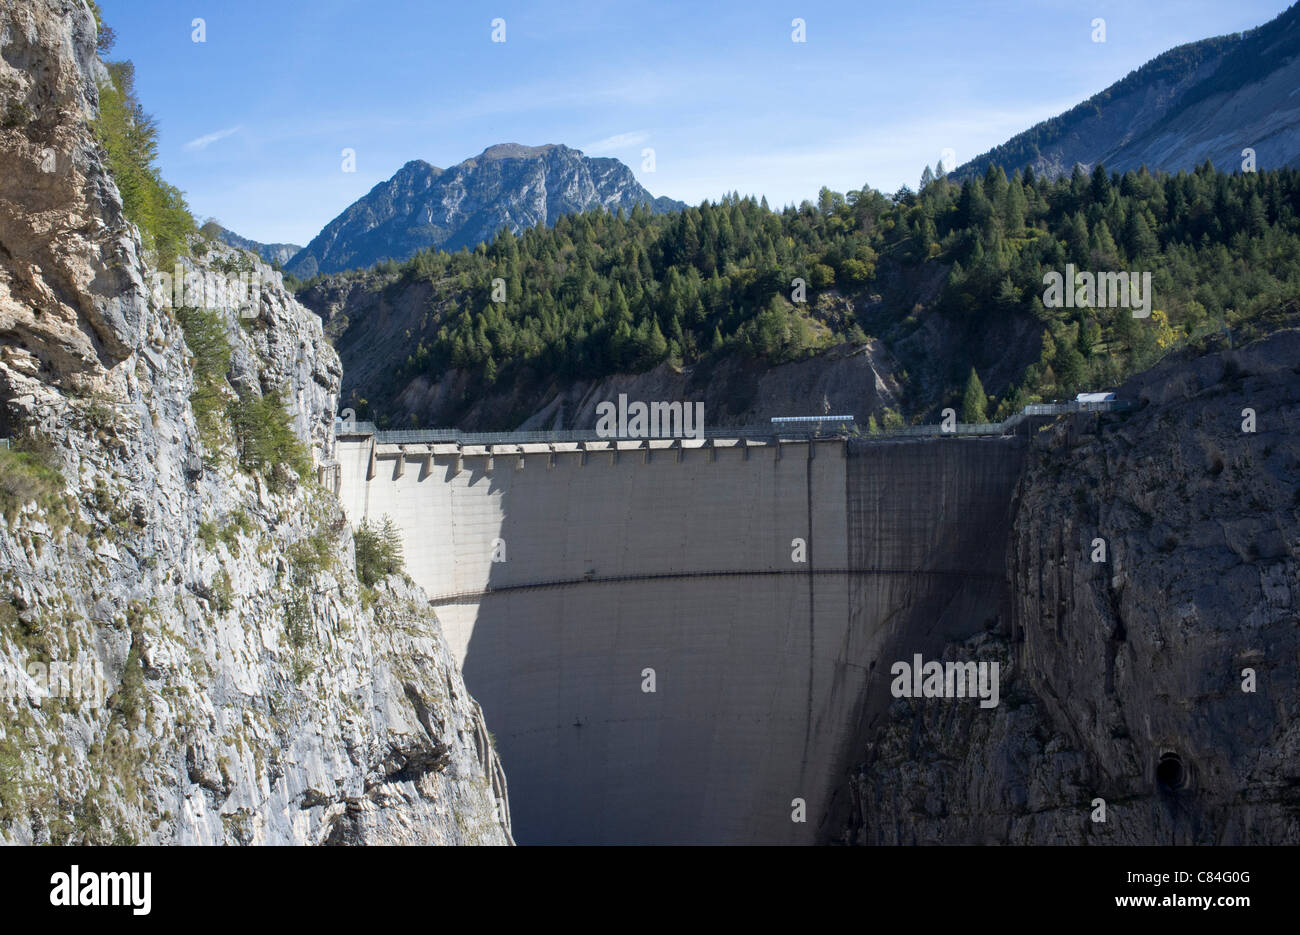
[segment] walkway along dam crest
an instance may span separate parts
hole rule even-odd
[[[351,521],[392,519],[403,533],[408,572],[436,604],[444,632],[495,737],[510,785],[514,835],[522,843],[815,843],[828,833],[847,771],[861,759],[862,727],[888,712],[890,660],[937,655],[943,646],[1009,619],[1005,542],[1026,440],[998,425],[993,432],[911,433],[892,438],[716,436],[697,440],[449,440],[450,433],[375,433],[367,426],[339,433],[333,481]],[[805,801],[807,821],[792,821],[794,799]]]

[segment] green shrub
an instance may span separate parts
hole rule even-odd
[[[290,545],[286,552],[293,569],[295,584],[305,586],[315,574],[333,567],[334,555],[333,543],[326,533],[319,530]]]
[[[210,264],[213,269],[229,275],[245,272],[251,273],[255,272],[255,264],[249,255],[241,251],[228,257],[222,256],[213,259]]]
[[[248,515],[241,509],[237,509],[230,516],[220,532],[220,537],[234,557],[238,558],[240,555],[239,534],[251,535],[255,527]]]
[[[110,489],[102,477],[96,477],[90,499],[90,503],[100,512],[105,514],[114,525],[124,525],[130,522],[131,514],[126,508],[120,491],[116,492]]]
[[[286,634],[289,644],[293,650],[300,650],[310,644],[313,631],[310,605],[305,594],[300,592],[295,594],[285,604],[285,620]],[[297,677],[297,667],[294,673]]]
[[[234,591],[232,582],[227,572],[223,570],[214,577],[210,589],[212,597],[211,602],[214,610],[219,613],[229,612],[234,607]]]
[[[224,320],[217,311],[193,308],[179,308],[178,315],[186,343],[194,357],[193,368],[193,387],[190,400],[201,435],[208,448],[215,451],[220,449],[227,395],[226,374],[231,362],[231,349],[226,336]]]
[[[226,379],[232,355],[222,316],[216,311],[193,308],[180,308],[178,314],[187,345],[194,356],[191,404],[204,443],[212,452],[221,450],[227,425],[233,430],[240,468],[268,477],[274,489],[279,489],[287,479],[286,470],[292,470],[301,478],[310,477],[312,465],[309,451],[293,431],[290,417],[279,392],[259,396],[251,392],[239,394],[231,401],[232,391]]]
[[[106,156],[107,164],[122,197],[125,214],[139,229],[144,246],[156,253],[159,267],[169,267],[177,255],[186,253],[187,236],[195,231],[195,222],[179,190],[163,181],[155,164],[158,146],[158,128],[153,118],[144,111],[135,95],[133,64],[125,61],[106,63],[110,81],[100,88],[100,110],[91,127]]]
[[[388,575],[404,573],[404,559],[400,532],[389,516],[385,516],[381,525],[373,526],[365,519],[355,533],[356,568],[358,580],[367,587],[372,587],[380,580]]]
[[[121,420],[117,412],[112,408],[94,400],[81,413],[81,420],[83,425],[87,430],[107,433],[111,434]]]
[[[0,511],[10,521],[22,505],[34,501],[44,508],[51,509],[60,501],[64,478],[56,467],[52,454],[33,441],[24,439],[18,442],[18,447],[11,449],[0,449]]]
[[[293,431],[288,413],[279,392],[258,396],[251,394],[241,394],[227,409],[235,435],[240,465],[247,471],[259,473],[268,478],[273,488],[280,488],[286,479],[285,469],[293,470],[299,478],[307,478],[311,471],[311,457],[306,447]]]
[[[214,551],[218,536],[217,526],[213,523],[204,521],[200,523],[198,527],[197,534],[199,538],[204,544],[208,551]]]
[[[216,523],[207,521],[201,522],[197,530],[198,537],[204,544],[208,551],[215,551],[217,541],[223,542],[233,557],[239,558],[241,553],[239,542],[239,534],[252,535],[255,528],[251,519],[241,508],[231,513],[224,524],[219,527]]]
[[[122,678],[116,697],[116,710],[123,718],[128,727],[138,726],[143,714],[143,708],[147,700],[147,690],[145,685],[142,661],[136,641],[133,639],[123,671]]]

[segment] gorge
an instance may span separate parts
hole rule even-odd
[[[1254,175],[1078,172],[1050,183],[1014,172],[887,197],[868,189],[779,212],[738,194],[697,209],[650,199],[625,166],[562,147],[494,147],[448,171],[413,162],[306,249],[304,275],[387,257],[370,272],[329,274],[296,292],[262,254],[203,233],[155,171],[113,171],[123,139],[148,127],[130,103],[128,72],[100,62],[97,10],[76,0],[0,0],[0,792],[0,841],[19,844],[1250,844],[1300,844],[1300,309],[1293,296],[1298,177],[1289,169]],[[1141,291],[1148,320],[1114,309],[1041,307],[1041,269],[1142,269],[1169,260]],[[469,176],[488,187],[519,176],[523,189],[479,212],[448,211],[434,238],[416,221]],[[657,399],[658,415],[682,413],[672,438],[643,437],[596,402]],[[965,699],[892,690],[903,666],[967,674]],[[187,291],[209,277],[261,284],[246,309]],[[1103,384],[1128,407],[1050,407],[1045,401]],[[745,424],[820,411],[844,425],[744,432]],[[354,423],[340,353],[354,397],[369,396],[385,427]],[[960,406],[974,414],[950,437],[927,417]],[[59,674],[85,671],[105,690],[61,690]],[[403,558],[374,563],[375,523]],[[784,298],[795,272],[809,276],[809,302]],[[495,278],[508,281],[512,305],[488,297]],[[535,179],[571,182],[549,202]],[[292,244],[261,244],[278,263]]]
[[[1288,841],[1296,836],[1289,775],[1297,741],[1293,682],[1296,514],[1291,506],[1259,512],[1296,481],[1294,363],[1300,333],[1290,328],[1245,348],[1169,360],[1120,390],[1139,405],[1136,412],[1079,412],[1028,436],[772,440],[728,439],[725,429],[698,440],[557,442],[500,437],[497,444],[420,440],[419,433],[347,434],[338,439],[338,491],[351,521],[390,519],[404,532],[409,574],[431,595],[454,653],[498,740],[511,785],[516,834],[527,843],[981,843],[997,841]],[[891,666],[916,657],[1000,672],[1000,702],[954,710],[945,698],[895,696]],[[1282,666],[1264,694],[1234,691],[1234,659],[1255,658],[1265,645]],[[1190,506],[1201,511],[1193,561],[1170,562],[1170,526]],[[1235,417],[1246,395],[1269,412],[1267,437],[1242,433]],[[1179,449],[1160,476],[1124,468],[1171,444]],[[1196,782],[1169,789],[1159,765],[1174,752]],[[1251,482],[1222,475],[1224,463],[1257,465]],[[1106,825],[1087,819],[1099,794],[1113,804]],[[1190,659],[1171,664],[1161,651],[1174,634]],[[1234,582],[1231,595],[1196,585],[1205,577]],[[1256,725],[1252,743],[1234,735],[1242,718]],[[1276,488],[1240,507],[1255,482]],[[1185,593],[1173,618],[1162,610],[1170,594]],[[1252,778],[1249,810],[1234,804]],[[1096,537],[1110,545],[1105,562],[1097,563]],[[1191,453],[1215,451],[1209,469]]]

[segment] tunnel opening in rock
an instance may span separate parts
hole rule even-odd
[[[1167,752],[1161,755],[1156,768],[1156,780],[1162,790],[1172,792],[1182,789],[1186,784],[1187,773],[1180,756],[1172,752]]]

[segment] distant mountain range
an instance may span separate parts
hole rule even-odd
[[[538,277],[520,301],[487,314],[482,283],[506,271],[495,259],[481,258],[474,277],[374,272],[329,277],[299,291],[298,299],[321,315],[345,364],[345,400],[394,425],[452,425],[472,429],[571,427],[594,415],[590,403],[616,391],[643,398],[706,400],[713,422],[760,420],[825,400],[837,410],[884,421],[888,409],[933,415],[962,398],[971,373],[1000,406],[1118,383],[1120,367],[1156,353],[1112,316],[1066,315],[1041,307],[1043,244],[1053,247],[1053,264],[1139,261],[1156,266],[1168,244],[1223,236],[1239,229],[1258,239],[1272,224],[1292,233],[1293,211],[1276,190],[1290,179],[1274,175],[1260,195],[1238,177],[1218,200],[1189,180],[1178,182],[1180,207],[1161,208],[1153,187],[1113,191],[1108,179],[1089,181],[1087,196],[1065,198],[1042,178],[1068,177],[1073,166],[1178,171],[1212,160],[1222,173],[1239,172],[1243,149],[1253,149],[1260,171],[1300,165],[1300,5],[1257,29],[1173,48],[1060,117],[1044,122],[954,171],[958,177],[983,174],[990,162],[1012,172],[1031,164],[1041,180],[1023,208],[1006,179],[991,179],[984,192],[1008,231],[1033,228],[1032,249],[1017,235],[1007,253],[976,258],[976,210],[943,185],[915,204],[875,195],[812,212],[806,225],[834,224],[808,240],[805,228],[775,212],[730,199],[642,225],[637,252],[648,259],[629,277],[623,255],[599,257],[622,232],[605,231],[592,261],[591,299]],[[567,147],[498,146],[446,172],[413,161],[334,221],[288,267],[298,275],[372,265],[384,256],[405,257],[422,246],[471,247],[501,227],[550,226],[538,256],[560,255],[573,244],[553,228],[557,214],[595,204],[626,205],[651,199],[625,166],[612,159],[590,159]],[[1217,273],[1213,293],[1186,264],[1172,264],[1159,309],[1174,329],[1189,333],[1283,307],[1292,297],[1285,258],[1273,258],[1246,284],[1238,269]],[[713,234],[724,217],[733,229],[785,231],[767,252],[750,236],[743,250]],[[788,303],[780,284],[811,269],[822,283],[804,308]],[[1101,211],[1112,193],[1119,199],[1101,218],[1077,209],[1088,199]],[[817,352],[808,359],[779,350],[785,339]],[[933,231],[904,217],[933,210]],[[693,294],[681,282],[724,281]],[[685,207],[657,198],[658,212]],[[858,360],[870,334],[869,361]]]
[[[649,194],[623,162],[613,158],[595,158],[563,145],[527,146],[501,143],[446,170],[416,159],[405,164],[391,179],[378,185],[333,220],[313,240],[286,264],[286,270],[302,279],[325,273],[368,267],[386,258],[402,260],[425,248],[436,247],[452,251],[479,244],[507,225],[516,232],[541,224],[553,223],[557,217],[599,207],[630,210],[638,204],[648,204],[653,213],[665,213],[686,207],[683,203]]]
[[[1193,168],[1207,160],[1230,172],[1243,167],[1243,150],[1252,150],[1257,169],[1300,166],[1300,4],[1296,4],[1268,23],[1247,32],[1202,40],[1169,50],[1067,112],[1038,124],[956,169],[951,175],[959,180],[983,173],[993,163],[1009,173],[1029,165],[1039,174],[1054,177],[1101,163],[1116,172],[1141,167],[1170,171]],[[369,267],[386,258],[402,260],[425,248],[471,249],[506,226],[516,232],[574,213],[598,207],[631,209],[645,203],[656,215],[686,208],[682,202],[651,195],[620,160],[588,156],[565,145],[527,146],[509,143],[495,145],[447,170],[413,159],[337,216],[306,246],[256,243],[222,228],[223,242],[254,251],[299,278]]]
[[[1052,176],[1070,173],[1077,163],[1088,169],[1100,162],[1112,170],[1123,171],[1143,166],[1172,172],[1193,168],[1208,159],[1224,171],[1240,171],[1245,148],[1254,150],[1257,169],[1300,166],[1300,7],[1299,3],[1255,30],[1181,45],[1152,60],[1117,83],[1061,115],[1041,123],[958,168],[952,175],[960,179],[983,173],[991,162],[1009,173],[1030,164],[1036,173]]]
[[[281,243],[265,244],[245,238],[219,225],[217,235],[220,240],[230,246],[256,253],[267,263],[277,263],[282,266],[303,248],[297,244]]]

